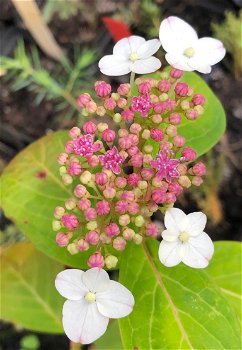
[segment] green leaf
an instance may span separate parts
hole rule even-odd
[[[126,349],[132,349],[136,347],[140,350],[165,349],[239,349],[241,345],[240,338],[239,322],[236,315],[225,298],[219,291],[203,270],[190,268],[182,264],[172,268],[167,268],[160,263],[158,257],[158,250],[159,242],[151,240],[142,246],[129,245],[125,251],[120,268],[120,282],[130,289],[135,298],[135,306],[133,312],[127,317],[120,320],[121,338]]]
[[[62,265],[50,259],[35,249],[31,243],[25,242],[20,242],[2,251],[1,258],[1,318],[5,320],[10,321],[27,329],[44,332],[53,333],[62,333],[63,331],[61,319],[63,300],[54,287],[54,281],[57,274],[64,269]]]
[[[65,187],[61,180],[59,173],[59,168],[56,159],[59,153],[63,151],[63,146],[68,138],[68,133],[63,131],[50,134],[40,139],[29,146],[17,155],[9,164],[5,169],[2,176],[2,205],[6,216],[13,221],[18,227],[32,242],[37,248],[58,261],[70,266],[82,268],[88,268],[86,261],[91,252],[81,252],[76,255],[70,255],[66,248],[60,248],[55,242],[55,233],[52,229],[53,212],[55,207],[59,205],[63,205],[66,200],[72,196],[69,187]]]
[[[215,242],[215,252],[212,260],[205,272],[213,279],[214,283],[218,286],[220,290],[231,304],[238,316],[241,321],[241,304],[242,300],[241,291],[241,282],[242,278],[241,263],[242,263],[241,258],[242,246],[240,242],[224,241]]]
[[[123,348],[120,336],[120,332],[117,320],[112,320],[108,326],[107,330],[103,336],[95,342],[95,349],[98,350],[123,350]]]

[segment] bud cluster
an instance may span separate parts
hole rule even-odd
[[[176,81],[182,76],[183,72],[173,68],[170,73],[161,73],[163,79],[142,78],[136,79],[135,86],[138,92],[136,96],[132,96],[130,84],[121,84],[115,93],[111,93],[111,85],[100,81],[95,84],[95,91],[102,101],[102,105],[98,106],[88,94],[79,95],[78,103],[83,109],[83,114],[87,116],[95,114],[99,116],[109,115],[119,126],[117,131],[113,130],[105,123],[101,122],[96,124],[92,121],[85,122],[81,129],[77,127],[72,128],[69,133],[71,138],[65,145],[65,151],[58,156],[62,181],[66,186],[71,185],[74,195],[66,201],[64,206],[55,208],[53,228],[57,232],[56,241],[59,246],[66,247],[72,255],[82,251],[87,251],[91,246],[95,246],[95,253],[88,258],[89,267],[101,267],[114,268],[118,261],[116,256],[110,254],[109,245],[117,251],[124,250],[128,240],[140,245],[145,236],[156,237],[159,233],[159,227],[151,222],[151,217],[160,207],[167,208],[173,206],[178,197],[184,190],[192,185],[198,186],[203,182],[202,177],[206,172],[205,164],[199,162],[191,166],[188,164],[196,159],[196,151],[186,146],[186,140],[179,132],[179,126],[184,118],[195,120],[203,112],[204,96],[195,93],[187,84]]]

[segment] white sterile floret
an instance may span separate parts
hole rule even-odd
[[[158,39],[154,39],[146,41],[145,39],[139,36],[129,36],[131,37],[120,39],[115,45],[113,49],[113,55],[107,55],[102,58],[99,62],[99,67],[102,73],[106,75],[113,76],[118,76],[127,74],[133,72],[139,74],[145,74],[153,72],[157,70],[162,66],[160,60],[152,56],[153,54],[157,52],[160,47],[161,43]]]
[[[130,291],[118,282],[110,280],[109,276],[105,270],[98,268],[91,268],[85,272],[77,269],[70,269],[60,272],[57,276],[55,282],[56,288],[60,294],[68,300],[64,303],[63,310],[63,325],[65,333],[71,341],[78,343],[87,344],[91,343],[104,334],[108,326],[109,318],[120,318],[126,316],[132,311],[134,304],[134,298]]]
[[[211,66],[222,60],[226,52],[222,42],[214,38],[206,37],[199,39],[195,30],[188,23],[177,17],[171,16],[161,22],[159,35],[162,46],[167,53],[165,57],[168,63],[175,68],[186,71],[191,71],[196,70],[202,73],[211,73]]]
[[[181,262],[191,267],[198,268],[205,268],[208,264],[214,252],[214,246],[212,241],[208,235],[203,231],[207,220],[206,215],[201,212],[196,212],[186,215],[182,210],[175,208],[171,208],[166,211],[164,222],[166,229],[161,234],[163,239],[159,248],[159,259],[165,266],[170,267],[177,265]]]

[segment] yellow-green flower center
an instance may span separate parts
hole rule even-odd
[[[185,48],[184,52],[183,52],[186,57],[190,58],[194,56],[195,55],[195,51],[194,48],[190,47],[186,49]]]
[[[183,231],[185,232],[181,232],[180,236],[179,234],[179,239],[183,242],[187,242],[189,240],[189,236],[187,232]]]
[[[85,297],[85,299],[88,303],[92,303],[96,301],[96,294],[91,292],[89,292],[85,295],[84,299]]]
[[[132,52],[129,56],[129,59],[134,62],[135,61],[139,59],[138,54],[136,52]]]

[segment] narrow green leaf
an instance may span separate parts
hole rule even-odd
[[[140,350],[165,349],[237,349],[241,347],[240,338],[239,323],[236,315],[224,296],[218,290],[212,281],[203,270],[190,268],[182,264],[172,268],[168,268],[159,263],[158,252],[159,241],[148,241],[142,246],[129,245],[124,253],[120,268],[120,281],[133,292],[135,299],[135,307],[130,316],[120,320],[121,337],[125,348],[132,349],[136,347]]]
[[[50,259],[35,249],[31,243],[24,242],[20,242],[9,248],[2,251],[1,258],[1,318],[5,320],[13,322],[27,329],[44,332],[53,333],[63,333],[61,318],[63,299],[55,289],[54,282],[56,275],[63,269],[62,265]]]

